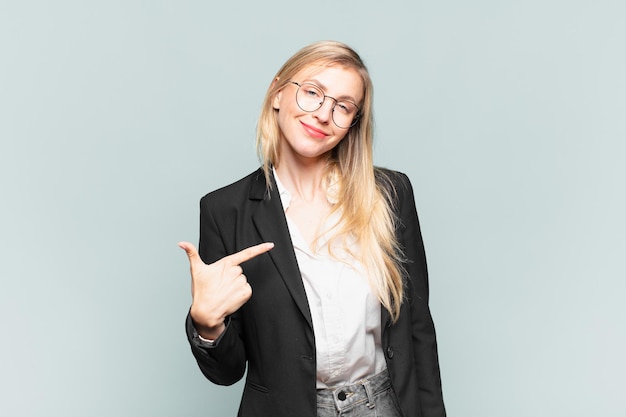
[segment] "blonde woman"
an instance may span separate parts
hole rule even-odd
[[[367,69],[356,52],[343,43],[326,41],[309,45],[292,56],[276,74],[266,94],[257,129],[257,143],[262,167],[239,181],[206,195],[201,201],[200,240],[198,251],[188,241],[180,244],[190,259],[193,301],[185,324],[191,349],[203,374],[216,384],[229,385],[241,380],[247,367],[246,381],[239,411],[240,416],[326,417],[330,416],[445,417],[441,388],[435,333],[428,305],[428,281],[424,250],[410,182],[404,174],[374,167],[372,153],[372,84]]]

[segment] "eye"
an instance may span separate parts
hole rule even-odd
[[[335,109],[337,109],[341,112],[347,115],[351,114],[353,113],[355,109],[355,105],[349,102],[337,102]]]
[[[307,97],[314,98],[320,98],[323,96],[320,90],[313,86],[309,85],[303,85],[301,89],[302,89]]]

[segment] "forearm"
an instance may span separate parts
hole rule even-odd
[[[217,338],[212,346],[207,343],[200,340],[199,335],[194,326],[190,315],[188,314],[186,322],[186,330],[187,336],[191,349],[200,369],[207,379],[216,384],[221,385],[230,385],[235,383],[243,377],[246,366],[246,362],[245,349],[236,329],[237,325],[232,322],[228,322],[223,333]]]

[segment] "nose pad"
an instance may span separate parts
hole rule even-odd
[[[316,118],[321,121],[327,122],[332,119],[332,114],[334,110],[335,103],[332,99],[328,98],[328,99],[324,101],[320,107],[315,111],[313,113]]]

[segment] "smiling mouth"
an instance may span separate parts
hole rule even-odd
[[[300,122],[307,133],[311,136],[315,138],[323,138],[327,136],[327,134],[323,131],[307,124],[306,123]]]

